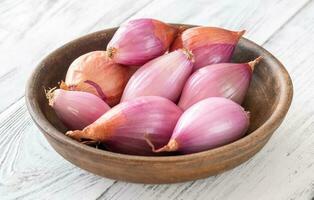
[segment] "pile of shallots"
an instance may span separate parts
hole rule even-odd
[[[232,142],[244,136],[249,126],[249,114],[240,105],[243,101],[249,87],[255,65],[259,62],[260,58],[246,63],[230,63],[231,57],[236,46],[244,31],[236,32],[214,27],[196,27],[183,30],[154,19],[137,19],[124,24],[118,29],[109,43],[106,51],[93,51],[79,57],[69,66],[65,79],[60,85],[60,89],[53,89],[46,93],[50,104],[60,119],[68,128],[66,135],[85,144],[100,144],[110,151],[135,155],[165,155],[165,152],[174,152],[178,154],[186,154],[198,152],[221,146]]]

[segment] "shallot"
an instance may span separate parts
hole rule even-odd
[[[109,43],[107,47],[108,56],[114,60],[115,62],[127,65],[141,65],[152,59],[157,57],[163,54],[167,51],[175,36],[177,32],[176,28],[160,21],[153,19],[136,19],[128,22],[119,27],[119,28]]]
[[[111,106],[115,105],[119,102],[125,86],[127,83],[134,70],[125,66],[115,63],[109,59],[105,51],[94,51],[83,55],[74,60],[70,66],[66,74],[65,83],[61,84],[60,88],[70,90],[83,91],[91,93],[97,95]]]
[[[253,61],[246,63],[223,63],[210,65],[202,68],[193,73],[189,78],[186,83],[182,92],[178,106],[185,110],[191,106],[199,101],[209,97],[224,97],[232,100],[240,104],[242,103],[249,87],[255,65],[260,61],[261,57],[259,57]]]
[[[69,131],[65,134],[79,141],[89,140],[104,143],[107,149],[116,152],[138,155],[152,155],[153,153],[150,147],[146,142],[146,138],[149,138],[152,144],[157,147],[161,147],[167,144],[178,119],[182,113],[182,110],[169,100],[161,97],[153,96],[144,96],[146,97],[141,97],[125,102],[119,104],[107,112],[92,124],[83,129],[84,130]]]
[[[141,96],[161,96],[169,99],[175,102],[177,101],[180,95],[186,81],[190,75],[192,71],[193,65],[193,57],[189,51],[180,49],[176,51],[166,54],[155,59],[147,63],[137,70],[131,78],[125,88],[121,101],[125,101]]]
[[[183,113],[179,119],[170,140],[167,145],[158,149],[151,143],[149,139],[147,141],[152,147],[154,152],[175,151],[186,154],[198,152],[218,147],[232,142],[242,137],[248,128],[249,124],[249,115],[242,107],[231,100],[219,97],[212,97],[201,101],[195,104]]]
[[[82,129],[89,125],[95,121],[106,112],[111,108],[101,99],[97,96],[93,94],[85,92],[77,91],[70,91],[59,89],[52,89],[46,93],[47,97],[49,100],[49,104],[55,111],[57,115],[64,124],[69,128],[73,130]]]
[[[174,42],[171,47],[171,51],[181,48],[186,48],[191,51],[195,55],[194,71],[198,69],[207,65],[218,63],[229,62],[230,60],[236,45],[241,37],[245,31],[235,32],[220,28],[214,27],[195,27],[186,30],[176,38]]]

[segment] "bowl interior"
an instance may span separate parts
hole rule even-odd
[[[61,132],[65,132],[66,128],[62,124],[51,107],[48,104],[45,94],[45,89],[56,87],[61,80],[64,80],[67,70],[72,61],[81,55],[94,50],[105,50],[107,44],[113,35],[116,29],[114,28],[94,33],[75,40],[63,46],[55,51],[51,54],[39,64],[39,71],[36,73],[34,78],[38,83],[33,84],[35,93],[33,96],[37,101],[41,111],[49,122]],[[280,82],[276,76],[276,70],[279,70],[279,67],[270,67],[270,63],[266,59],[261,61],[259,65],[255,67],[253,78],[247,95],[243,104],[243,107],[250,112],[250,126],[247,134],[249,134],[255,130],[265,122],[270,116],[278,104],[279,99],[279,95],[276,95],[276,92],[280,86]],[[261,55],[261,51],[257,49],[255,44],[245,39],[241,39],[238,44],[233,57],[233,62],[247,62],[252,60]]]

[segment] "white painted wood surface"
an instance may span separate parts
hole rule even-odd
[[[272,0],[241,1],[189,0],[143,0],[139,1],[125,0],[105,1],[99,0],[95,1],[15,0],[1,0],[0,5],[0,89],[1,96],[0,101],[0,199],[144,199],[281,199],[312,199],[314,195],[314,64],[314,2],[309,0],[288,1]],[[52,149],[30,119],[25,106],[23,97],[25,81],[35,66],[44,55],[66,42],[90,32],[118,25],[129,18],[152,17],[169,22],[220,26],[236,30],[247,29],[247,37],[262,45],[280,59],[287,68],[293,80],[295,93],[291,108],[285,120],[266,146],[253,158],[239,167],[217,176],[186,183],[166,185],[147,185],[126,183],[99,177],[78,168],[67,162]]]

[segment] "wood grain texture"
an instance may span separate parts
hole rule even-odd
[[[155,0],[130,18],[151,17],[170,22],[189,24],[193,24],[217,26],[235,30],[247,30],[245,37],[252,40],[258,44],[262,44],[273,34],[279,29],[304,6],[308,2],[307,0],[295,1],[267,0],[241,1],[241,3],[231,0],[220,1],[210,0],[196,0],[192,1],[188,0],[160,0],[162,1]]]
[[[0,92],[8,95],[4,98],[0,99],[0,113],[6,108],[24,95],[24,85],[32,70],[41,59],[45,55],[68,41],[81,35],[101,29],[116,26],[120,24],[150,2],[150,0],[141,0],[137,1],[127,0],[104,0],[106,1],[99,0],[91,2],[71,0],[67,1],[39,0],[31,1],[16,0],[12,1],[0,1],[0,39],[2,36],[0,52],[0,62],[4,67],[0,67]]]
[[[96,6],[85,12],[86,3],[79,1],[28,1],[0,1],[0,92],[7,95],[0,100],[0,112],[9,106],[11,107],[0,115],[1,138],[0,145],[0,199],[35,199],[39,197],[43,199],[69,199],[73,198],[88,199],[154,199],[281,199],[311,199],[314,195],[313,169],[314,165],[313,140],[314,125],[313,84],[313,33],[314,10],[313,2],[306,4],[307,0],[297,1],[241,1],[241,5],[236,1],[194,1],[166,1],[155,1],[147,5],[148,1],[137,3],[129,1],[110,1],[109,7],[97,0]],[[97,177],[74,167],[59,156],[51,149],[43,137],[31,122],[24,105],[23,95],[25,80],[41,57],[65,42],[85,33],[119,24],[133,14],[137,17],[150,16],[172,22],[217,25],[233,28],[245,28],[249,30],[248,34],[249,38],[261,44],[266,41],[265,47],[281,59],[292,76],[295,88],[295,98],[291,109],[283,124],[263,150],[249,162],[221,175],[198,181],[171,185],[144,185],[123,183]],[[125,7],[127,15],[115,12]],[[58,174],[70,174],[61,176],[57,179]],[[79,22],[75,22],[76,18],[81,18]],[[278,31],[275,37],[269,37]],[[141,12],[135,13],[144,6]],[[96,15],[98,19],[92,18]],[[67,31],[70,26],[71,31]]]
[[[164,20],[168,22],[219,26],[237,30],[244,29],[248,31],[246,36],[259,44],[266,40],[299,10],[305,5],[308,0],[289,1],[273,0],[255,0],[253,4],[251,0],[243,0],[240,5],[237,1],[231,0],[220,2],[213,0],[199,0],[195,1],[185,0],[158,0],[150,2],[152,0],[141,0],[137,1],[127,0],[109,1],[96,0],[92,3],[73,0],[67,1],[40,0],[30,1],[15,0],[0,2],[0,38],[2,34],[8,36],[1,42],[0,55],[0,62],[4,67],[0,67],[0,92],[8,94],[6,98],[0,100],[0,113],[11,104],[23,96],[25,83],[32,70],[44,55],[68,41],[81,35],[98,30],[115,26],[130,18],[147,17],[151,17]]]
[[[33,125],[32,121],[24,104],[24,99],[21,99],[3,113],[0,118],[0,178],[0,195],[1,199],[46,199],[59,198],[57,199],[81,198],[82,194],[87,196],[92,199],[96,198],[108,187],[115,181],[101,178],[81,170],[70,164],[60,156],[47,144],[46,140]],[[55,187],[57,183],[58,187]]]

